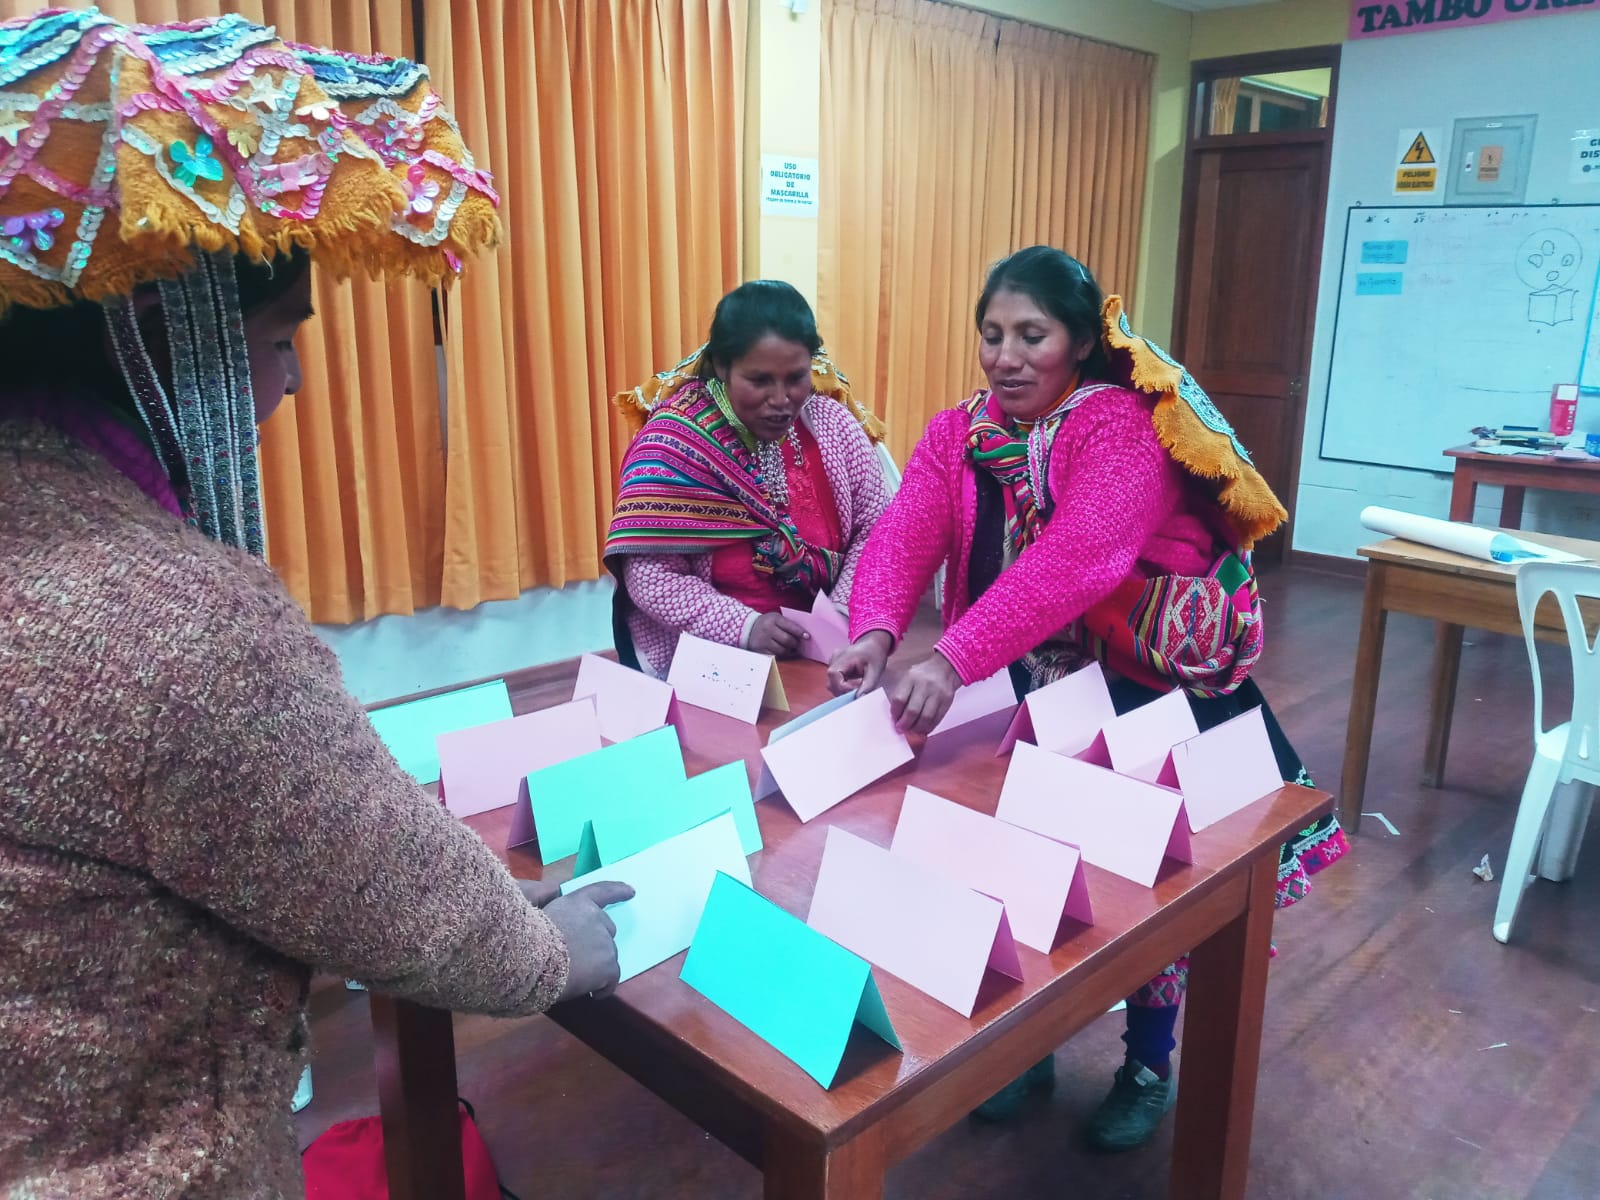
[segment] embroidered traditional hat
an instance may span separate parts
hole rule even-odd
[[[333,275],[401,273],[438,283],[460,271],[462,257],[496,242],[498,200],[487,174],[477,167],[423,67],[403,59],[346,54],[283,42],[274,31],[233,15],[167,26],[125,26],[94,10],[50,10],[0,25],[0,317],[16,305],[42,309],[83,301],[99,301],[132,404],[193,525],[210,536],[260,555],[264,549],[251,375],[236,274],[236,256],[268,262],[298,247]],[[154,281],[165,320],[164,372],[157,370],[129,294]]]
[[[346,54],[296,45],[236,15],[169,26],[127,26],[87,9],[46,12],[0,25],[0,312],[15,303],[39,307],[126,294],[142,281],[178,277],[194,267],[196,251],[226,251],[263,259],[296,245],[307,248],[320,268],[336,273],[407,273],[437,282],[458,272],[462,257],[495,242],[497,197],[486,173],[478,169],[423,68],[407,60]]]

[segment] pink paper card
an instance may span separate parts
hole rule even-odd
[[[762,750],[762,760],[787,801],[802,822],[809,821],[913,758],[913,752],[906,738],[895,727],[886,693],[877,689],[770,743]]]
[[[1002,903],[835,826],[829,828],[807,923],[821,933],[969,1018],[973,1012],[984,973],[991,967],[1014,979],[1021,979],[1020,962]]]
[[[1009,670],[1004,669],[987,679],[957,689],[945,717],[927,736],[923,750],[924,765],[948,761],[971,748],[980,747],[985,754],[1004,737],[1018,709],[1018,703]]]
[[[1086,925],[1094,923],[1086,882],[1080,867],[1080,853],[1076,848],[945,799],[919,788],[908,786],[890,848],[892,854],[908,858],[971,889],[1001,901],[1016,941],[1048,955],[1053,950],[1063,913]]]
[[[1158,781],[1172,746],[1196,736],[1199,732],[1185,692],[1181,689],[1174,689],[1155,700],[1122,714],[1106,725],[1102,731],[1112,768],[1120,773],[1149,782]]]
[[[1018,712],[997,753],[1002,755],[1010,751],[1018,740],[1029,741],[1043,749],[1065,755],[1081,755],[1097,746],[1101,730],[1117,716],[1099,663],[1092,663],[1077,671],[1029,694]],[[1104,755],[1102,751],[1084,756],[1109,766],[1109,757]]]
[[[712,642],[682,632],[669,670],[668,679],[680,702],[707,709],[753,725],[764,706],[788,711],[789,705],[773,656]]]
[[[799,716],[771,731],[768,738],[768,745],[778,742],[802,728],[853,702],[857,698],[855,692],[847,692],[806,711]],[[779,786],[764,758],[761,769],[753,790],[753,800],[760,801],[779,792]]]
[[[1253,708],[1172,748],[1162,782],[1170,782],[1182,792],[1190,831],[1196,833],[1284,786],[1260,708]]]
[[[667,724],[682,728],[676,698],[671,685],[599,655],[587,654],[581,657],[572,699],[593,697],[599,719],[601,737],[612,743],[624,741]]]
[[[1192,862],[1187,821],[1181,817],[1182,797],[1172,789],[1124,775],[1074,758],[1053,754],[1026,743],[1018,743],[1007,772],[996,813],[997,818],[1080,848],[1084,861],[1147,887],[1154,885],[1164,856]]]
[[[440,769],[439,795],[449,811],[461,818],[521,801],[528,773],[600,748],[600,728],[593,700],[583,699],[496,722],[439,735],[437,741]]]
[[[848,622],[825,592],[819,591],[809,612],[783,607],[781,614],[803,628],[810,635],[801,645],[798,656],[825,664],[829,662],[834,652],[849,643]]]

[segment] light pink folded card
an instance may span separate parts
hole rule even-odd
[[[1002,755],[1010,751],[1018,740],[1026,741],[1057,754],[1080,755],[1109,766],[1109,760],[1099,739],[1101,730],[1117,716],[1100,665],[1091,663],[1081,669],[1029,694],[1025,699],[997,752]]]
[[[1054,947],[1064,914],[1086,925],[1094,923],[1089,895],[1076,848],[948,800],[919,788],[908,786],[890,847],[891,853],[912,860],[963,885],[1002,902],[1015,940],[1047,955]]]
[[[680,702],[713,711],[753,725],[764,706],[788,711],[789,705],[773,656],[705,640],[686,633],[681,633],[667,678]]]
[[[672,685],[599,655],[587,654],[581,657],[572,699],[593,697],[598,713],[602,738],[613,743],[624,741],[667,724],[683,729]]]
[[[1199,731],[1185,691],[1175,689],[1154,700],[1119,716],[1105,726],[1102,733],[1112,768],[1123,774],[1150,782],[1158,781],[1172,746],[1198,735]]]
[[[462,817],[519,802],[525,795],[527,774],[601,747],[600,727],[594,702],[587,698],[507,719],[437,736],[440,771],[439,796],[451,813]]]
[[[835,826],[829,828],[807,922],[809,926],[967,1017],[971,1017],[984,974],[991,967],[1013,979],[1022,979],[1020,962],[1002,903]]]
[[[763,763],[785,799],[802,822],[809,821],[915,757],[908,741],[895,727],[886,693],[878,688],[762,748]]]
[[[1159,782],[1177,788],[1182,793],[1190,831],[1196,833],[1283,787],[1284,783],[1266,730],[1262,711],[1258,706],[1173,747]]]
[[[1025,742],[1017,744],[1004,781],[996,815],[1000,819],[1080,848],[1084,861],[1147,887],[1154,885],[1164,856],[1192,862],[1187,821],[1182,814],[1182,797],[1176,791],[1067,756],[1056,755]]]
[[[819,591],[809,612],[783,607],[781,613],[806,631],[810,635],[801,645],[798,656],[825,664],[829,662],[834,652],[849,643],[848,621],[825,592]]]
[[[991,677],[957,689],[945,717],[926,737],[923,752],[924,765],[947,761],[973,748],[980,748],[985,755],[1004,737],[1018,709],[1018,702],[1008,669],[1003,669]]]

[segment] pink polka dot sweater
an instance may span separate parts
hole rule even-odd
[[[1166,451],[1152,427],[1149,401],[1132,391],[1107,387],[1067,414],[1056,436],[1048,466],[1050,509],[1045,530],[974,603],[969,602],[967,577],[976,521],[977,478],[966,448],[968,416],[958,408],[935,415],[907,465],[900,490],[874,530],[855,576],[850,608],[852,638],[880,629],[900,640],[940,565],[947,569],[942,613],[946,630],[936,646],[967,684],[998,672],[1105,598],[1124,580],[1170,573],[1203,574],[1210,565],[1217,540],[1215,506]]]

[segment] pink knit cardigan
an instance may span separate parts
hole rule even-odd
[[[1055,438],[1048,469],[1051,508],[1045,530],[973,604],[968,600],[968,567],[976,525],[976,475],[966,447],[969,416],[957,407],[935,415],[908,463],[900,489],[873,532],[856,573],[851,602],[851,637],[882,629],[900,640],[940,564],[947,568],[942,614],[946,630],[935,647],[969,684],[994,674],[1103,600],[1124,580],[1171,573],[1202,574],[1210,565],[1217,540],[1215,506],[1164,449],[1152,426],[1150,402],[1133,391],[1106,387],[1066,415]]]

